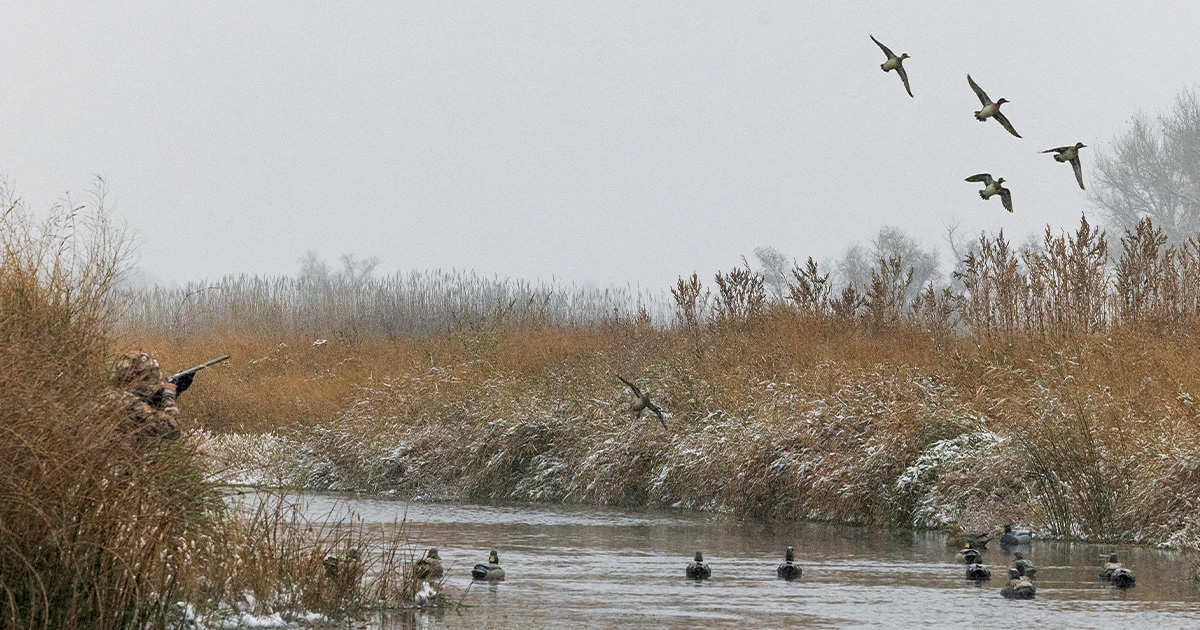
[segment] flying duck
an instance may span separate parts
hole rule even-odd
[[[987,200],[992,196],[996,195],[1000,195],[1004,208],[1011,213],[1012,209],[1011,192],[1008,188],[1003,187],[1004,178],[993,179],[990,173],[981,173],[969,177],[964,181],[971,182],[981,182],[985,184],[985,188],[979,192],[982,199]],[[1001,541],[1003,544],[1003,537]]]
[[[1078,183],[1081,189],[1085,189],[1084,185],[1079,157],[1079,149],[1086,147],[1085,143],[1079,142],[1071,146],[1058,147],[1042,151],[1042,153],[1057,153],[1053,157],[1059,163],[1066,162],[1070,162],[1073,168]]]
[[[871,39],[877,44],[887,57],[887,61],[881,64],[881,69],[885,72],[895,70],[902,80],[904,86],[910,97],[913,97],[906,72],[902,64],[903,60],[911,56],[906,53],[897,56],[886,46],[880,42],[871,35]]]
[[[975,118],[982,123],[990,117],[994,118],[1015,137],[1021,138],[1008,120],[1000,111],[1000,106],[1004,103],[1011,102],[1004,98],[1001,98],[995,102],[991,101],[987,95],[973,80],[968,73],[967,77],[969,84],[980,100],[983,106],[981,110],[974,112]]]
[[[640,418],[644,409],[650,409],[658,418],[664,429],[667,429],[661,410],[651,402],[648,394],[644,393],[633,383],[619,375],[617,377],[631,389],[636,399],[631,405],[628,410],[636,413],[636,417]]]

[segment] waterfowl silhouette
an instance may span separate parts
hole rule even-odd
[[[1056,153],[1053,158],[1058,162],[1070,162],[1073,168],[1078,184],[1081,189],[1085,189],[1082,176],[1081,165],[1079,158],[1079,149],[1086,147],[1085,143],[1079,142],[1071,146],[1058,147],[1042,151],[1042,153]]]
[[[1007,130],[1016,137],[1021,138],[1008,120],[1000,111],[1000,106],[1009,101],[1005,98],[1001,98],[995,102],[991,101],[987,95],[974,81],[969,74],[967,76],[969,84],[978,97],[982,104],[982,109],[973,113],[976,119],[981,122],[985,121],[990,117],[995,119]]]
[[[985,566],[979,563],[974,563],[967,566],[965,573],[967,580],[980,581],[990,580],[991,576],[991,571]]]
[[[777,577],[789,581],[793,581],[801,578],[802,574],[802,569],[794,564],[794,554],[793,547],[788,546],[785,555],[785,562],[777,567]]]
[[[498,552],[492,549],[487,564],[480,563],[474,566],[471,572],[473,580],[484,580],[493,582],[504,580],[505,576],[504,569],[499,566]]]
[[[686,577],[695,580],[703,580],[708,579],[711,575],[711,568],[704,562],[702,553],[697,551],[694,557],[694,561],[689,564],[685,571]]]
[[[1001,546],[1005,548],[1010,548],[1029,543],[1032,539],[1032,534],[1028,529],[1014,530],[1011,524],[1005,524],[1003,533],[1000,540]]]
[[[437,580],[442,578],[444,574],[444,569],[437,548],[431,548],[426,553],[424,557],[414,563],[413,574],[416,579],[427,582]]]
[[[1134,586],[1136,581],[1131,571],[1123,566],[1118,560],[1116,553],[1110,554],[1108,562],[1104,564],[1099,576],[1103,580],[1109,582],[1114,586],[1118,588],[1130,588]]]
[[[971,547],[971,543],[968,542],[956,555],[956,561],[969,565],[982,563],[982,555],[978,550]]]
[[[946,540],[948,546],[958,549],[960,549],[970,542],[972,548],[981,550],[985,549],[990,539],[991,534],[987,532],[965,533],[961,533],[949,535]]]
[[[985,188],[979,192],[982,199],[987,200],[992,196],[996,195],[1000,195],[1004,208],[1011,213],[1013,212],[1011,198],[1011,191],[1007,188],[1003,187],[1004,178],[994,179],[989,173],[981,173],[969,177],[964,181],[973,182],[981,182],[985,184]]]
[[[1033,599],[1035,595],[1036,589],[1027,577],[1020,576],[1018,570],[1014,568],[1008,571],[1009,582],[1002,589],[1001,593],[1003,597],[1011,599]]]
[[[633,383],[619,375],[617,377],[631,389],[636,399],[629,408],[629,411],[636,412],[636,417],[640,418],[644,409],[650,409],[658,418],[664,429],[667,429],[663,415],[660,409],[650,401],[648,394],[644,393]]]
[[[890,49],[876,39],[871,35],[870,37],[884,53],[887,57],[887,61],[881,64],[881,69],[885,72],[894,70],[898,73],[909,96],[913,97],[906,72],[902,64],[903,60],[910,57],[906,52],[899,56],[895,55]]]
[[[1014,568],[1016,568],[1021,576],[1026,576],[1032,579],[1036,577],[1037,569],[1033,563],[1029,560],[1025,559],[1021,552],[1014,552]]]
[[[326,579],[347,583],[355,582],[361,577],[363,570],[359,563],[359,553],[357,549],[350,549],[345,552],[344,557],[340,559],[335,556],[324,557],[323,564]]]

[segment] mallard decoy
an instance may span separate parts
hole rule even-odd
[[[417,580],[428,582],[437,580],[442,578],[444,574],[444,569],[437,548],[431,548],[426,553],[424,557],[414,563],[413,574]]]
[[[974,112],[975,118],[982,123],[990,117],[995,119],[1007,130],[1016,137],[1021,138],[1008,120],[1000,111],[1000,106],[1009,101],[1004,98],[1000,98],[997,102],[992,102],[985,92],[980,88],[968,74],[967,78],[971,87],[981,102],[983,106],[981,110]]]
[[[979,581],[983,581],[990,580],[991,576],[991,571],[985,566],[979,563],[974,563],[967,566],[966,571],[966,577],[968,580]]]
[[[1058,163],[1066,162],[1070,162],[1073,168],[1078,183],[1081,189],[1085,189],[1082,176],[1081,165],[1079,158],[1079,149],[1086,147],[1085,143],[1079,142],[1072,146],[1057,147],[1043,151],[1041,153],[1055,153],[1054,158]]]
[[[1009,580],[1007,584],[1003,587],[1001,593],[1003,597],[1011,599],[1033,599],[1035,595],[1036,589],[1027,577],[1020,576],[1017,569],[1013,568],[1008,571]]]
[[[499,566],[498,552],[492,549],[487,564],[480,563],[474,566],[471,572],[473,580],[484,580],[493,582],[497,581],[501,581],[505,579],[505,573],[503,568]]]
[[[881,69],[885,72],[894,70],[898,73],[909,96],[913,97],[906,72],[902,64],[903,60],[911,56],[906,53],[897,56],[887,47],[876,39],[871,35],[870,37],[884,53],[887,57],[887,61],[881,64]]]
[[[986,548],[991,536],[990,532],[980,532],[976,533],[962,533],[955,535],[947,536],[947,545],[959,549],[970,543],[972,548],[982,550]]]
[[[956,561],[967,564],[979,564],[982,560],[982,555],[978,550],[971,547],[971,543],[968,542],[956,555]]]
[[[1026,576],[1033,580],[1036,577],[1037,569],[1033,563],[1029,560],[1025,559],[1021,552],[1014,552],[1014,568],[1016,568],[1021,576]]]
[[[1104,564],[1099,576],[1103,580],[1109,582],[1114,586],[1120,588],[1130,588],[1134,586],[1136,581],[1131,571],[1123,566],[1118,560],[1116,553],[1110,554],[1108,562]]]
[[[633,383],[619,375],[617,377],[631,389],[636,399],[631,405],[628,410],[636,413],[636,417],[640,418],[645,409],[650,409],[658,418],[664,429],[667,429],[663,415],[660,409],[650,401],[648,394],[644,393]]]
[[[1000,195],[1004,208],[1011,213],[1012,209],[1011,193],[1009,189],[1002,186],[1005,178],[994,179],[989,173],[981,173],[969,177],[964,181],[973,182],[981,182],[985,184],[985,188],[979,192],[982,199],[987,200],[992,196],[996,195]]]
[[[698,550],[694,557],[694,561],[688,564],[685,571],[686,577],[695,580],[703,580],[708,579],[711,575],[711,568],[704,562],[702,553]]]
[[[785,556],[785,562],[777,567],[777,577],[789,581],[793,581],[801,578],[802,574],[802,569],[794,564],[794,548],[789,546],[786,551]]]
[[[1009,548],[1030,543],[1032,539],[1032,532],[1026,529],[1014,530],[1011,524],[1005,524],[1003,533],[1000,540],[1002,547]]]

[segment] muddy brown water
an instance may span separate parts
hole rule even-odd
[[[954,562],[955,551],[941,534],[903,530],[887,531],[820,523],[744,521],[720,515],[689,512],[536,505],[493,506],[412,502],[313,494],[309,509],[320,513],[354,511],[367,522],[389,528],[396,519],[407,518],[410,540],[420,548],[438,546],[448,573],[446,584],[468,607],[458,612],[400,614],[370,624],[387,628],[714,628],[737,627],[853,628],[963,627],[982,628],[1200,628],[1200,585],[1187,578],[1186,562],[1177,554],[1158,550],[1036,540],[1023,549],[1039,568],[1035,601],[1007,601],[999,593],[1012,558],[994,542],[984,552],[984,563],[993,569],[993,580],[978,585],[965,579],[963,566]],[[1096,579],[1100,564],[1113,549],[1135,573],[1137,587],[1118,592]],[[469,571],[496,548],[508,577],[499,584],[472,583]],[[788,545],[793,546],[804,578],[791,584],[775,578],[775,569]],[[699,584],[684,578],[684,568],[698,549],[712,568],[712,578]]]

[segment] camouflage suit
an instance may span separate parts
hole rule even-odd
[[[116,405],[122,409],[127,418],[123,426],[128,433],[142,437],[153,437],[165,439],[176,439],[181,435],[177,420],[176,385],[164,382],[159,363],[145,352],[132,351],[119,358],[115,365],[113,378],[116,391],[109,395]]]

